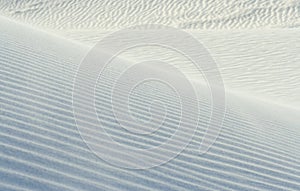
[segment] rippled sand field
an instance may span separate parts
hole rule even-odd
[[[199,1],[96,1],[59,0],[47,1],[34,0],[22,1],[10,1],[0,0],[0,146],[0,190],[300,190],[300,24],[300,1],[253,0]],[[145,149],[160,145],[171,137],[180,120],[180,107],[176,100],[164,86],[152,84],[141,87],[133,96],[133,100],[130,104],[130,110],[135,118],[142,120],[149,118],[149,107],[154,99],[165,103],[170,112],[166,116],[167,123],[152,136],[141,136],[118,127],[118,122],[111,113],[110,98],[111,84],[115,75],[120,75],[129,64],[150,60],[162,60],[180,69],[196,86],[196,92],[199,97],[199,123],[191,142],[181,153],[165,164],[144,170],[133,170],[116,167],[103,160],[90,150],[79,131],[73,103],[74,83],[79,66],[95,44],[106,36],[122,28],[143,24],[161,24],[184,30],[204,45],[217,65],[223,80],[226,93],[226,112],[221,131],[215,142],[207,153],[200,155],[197,151],[206,131],[210,116],[212,100],[204,78],[185,57],[167,48],[148,46],[132,48],[121,53],[120,60],[108,70],[102,85],[95,86],[95,110],[103,122],[105,130],[118,142],[127,146]],[[197,54],[198,50],[182,39],[182,45]],[[122,158],[117,158],[115,154],[114,161],[124,162]],[[86,95],[82,95],[80,99],[84,100]],[[117,98],[127,96],[120,94]],[[91,125],[97,125],[91,120]],[[158,152],[157,157],[163,157]],[[182,134],[184,140],[186,135]]]

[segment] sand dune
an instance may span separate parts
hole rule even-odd
[[[94,155],[82,140],[76,126],[72,104],[73,81],[79,64],[91,47],[34,29],[1,17],[0,22],[0,82],[0,119],[1,123],[0,134],[0,161],[0,190],[300,190],[300,168],[299,111],[297,107],[289,107],[299,105],[299,70],[295,61],[299,60],[297,30],[273,31],[261,38],[262,34],[256,31],[246,36],[239,32],[235,33],[228,39],[223,39],[221,34],[212,33],[212,36],[199,34],[218,62],[226,83],[234,89],[227,89],[227,111],[223,129],[217,141],[206,155],[198,155],[196,151],[203,135],[207,121],[209,108],[206,102],[201,102],[200,125],[191,144],[177,157],[168,163],[145,171],[121,169],[108,164]],[[137,137],[127,132],[114,129],[115,122],[111,115],[106,114],[106,128],[112,136],[122,143],[135,146],[148,147],[158,144],[172,133],[173,124],[166,125],[163,130],[150,139]],[[102,87],[97,90],[96,107],[98,111],[107,111],[109,99],[106,95],[109,89]],[[244,88],[252,88],[259,94],[272,97],[270,103],[249,96]],[[145,99],[138,97],[132,104],[134,109],[145,109]],[[173,105],[171,118],[176,119],[177,108]],[[280,100],[288,105],[278,105],[276,100]],[[270,43],[277,39],[277,46],[273,47]],[[161,88],[157,95],[165,95]],[[235,93],[234,88],[246,93]],[[126,59],[135,59],[128,53]],[[140,118],[148,115],[138,112]],[[60,7],[67,7],[70,5],[66,2]],[[288,38],[293,33],[296,38]],[[150,56],[161,56],[154,53]],[[266,52],[260,56],[261,50]],[[257,48],[254,52],[250,47]],[[256,78],[261,84],[255,83]],[[257,42],[263,46],[257,47]],[[270,75],[270,70],[275,75]],[[172,99],[166,98],[172,103]]]
[[[269,0],[251,0],[161,1],[146,1],[43,0],[13,1],[0,0],[0,97],[0,190],[300,190],[300,70],[299,66],[300,58],[300,2],[296,0],[283,1]],[[95,109],[103,122],[105,130],[118,142],[126,146],[145,149],[157,146],[170,138],[176,129],[180,119],[180,106],[178,101],[166,87],[153,84],[141,86],[130,101],[130,112],[135,119],[147,121],[150,117],[148,110],[154,99],[164,103],[169,110],[166,116],[167,122],[151,136],[140,136],[120,128],[112,112],[109,95],[112,81],[130,64],[155,59],[170,63],[183,71],[196,85],[199,98],[199,125],[191,142],[185,150],[169,162],[146,170],[129,170],[113,166],[95,155],[84,141],[76,123],[78,119],[74,115],[73,91],[75,78],[79,65],[94,45],[104,37],[118,29],[139,24],[161,24],[183,29],[204,44],[218,65],[226,88],[226,113],[222,130],[216,142],[206,154],[200,156],[197,151],[205,133],[210,116],[211,108],[210,92],[204,83],[205,79],[186,58],[173,51],[160,47],[147,46],[128,50],[121,53],[119,61],[107,71],[102,84],[97,84],[95,91]],[[181,140],[186,140],[190,120],[186,122],[186,131],[181,136]],[[119,151],[111,147],[116,153],[114,161],[124,162],[122,158],[116,158]],[[120,102],[119,112],[127,112]],[[98,125],[87,115],[90,125]],[[84,101],[88,95],[83,93],[79,98]],[[176,145],[163,152],[172,152]],[[157,158],[163,157],[163,153],[157,153]],[[121,91],[117,98],[125,97]],[[194,47],[186,46],[197,53]],[[97,139],[96,132],[92,139]],[[155,110],[160,114],[162,110]]]

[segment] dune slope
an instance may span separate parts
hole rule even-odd
[[[0,134],[0,165],[0,190],[154,190],[300,190],[300,149],[299,110],[292,108],[269,103],[228,92],[227,111],[223,129],[217,141],[207,154],[201,155],[195,152],[205,129],[208,108],[204,103],[200,103],[203,108],[200,121],[200,125],[192,142],[180,155],[168,163],[145,171],[137,170],[126,170],[111,166],[93,154],[82,140],[76,127],[72,105],[72,95],[73,81],[79,64],[88,51],[89,47],[48,34],[5,19],[1,17],[0,22],[0,83],[0,119],[1,123]],[[108,116],[106,129],[111,129],[112,136],[125,144],[141,145],[147,147],[155,145],[162,138],[168,137],[171,132],[172,126],[165,126],[166,130],[150,141],[139,139],[126,132],[115,131],[112,126],[113,123]],[[101,111],[106,109],[106,104],[109,100],[104,96],[108,89],[104,88],[99,90],[97,109]],[[143,100],[137,100],[137,105],[142,105]],[[138,114],[143,117],[143,112]]]

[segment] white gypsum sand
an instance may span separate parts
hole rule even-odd
[[[217,1],[198,3],[179,3],[155,2],[141,7],[138,1],[127,4],[119,2],[114,3],[90,1],[77,2],[73,1],[1,1],[0,38],[0,127],[0,161],[0,190],[300,190],[300,135],[299,124],[300,70],[298,66],[300,43],[298,24],[299,5],[298,1],[252,1],[228,1],[228,7]],[[204,87],[197,91],[203,98],[199,101],[201,107],[199,127],[190,145],[174,159],[163,165],[147,170],[128,170],[112,166],[94,155],[83,141],[77,129],[73,112],[72,101],[73,82],[79,65],[92,46],[104,36],[119,28],[136,24],[153,23],[150,9],[157,6],[158,13],[163,13],[157,23],[184,28],[203,43],[217,62],[226,87],[226,115],[221,133],[213,147],[204,155],[197,155],[197,150],[206,127],[210,109],[206,99],[209,94]],[[170,122],[159,132],[152,137],[141,137],[116,128],[113,116],[104,112],[103,118],[108,132],[121,143],[135,147],[146,148],[160,144],[170,136],[177,124],[171,122],[179,117],[176,102],[162,87],[157,87],[157,94],[148,94],[149,98],[143,98],[140,93],[151,91],[152,86],[146,86],[137,93],[136,100],[131,103],[136,117],[147,118],[147,102],[153,97],[170,102],[171,115],[169,117]],[[146,60],[150,58],[159,58],[172,63],[187,73],[189,78],[200,83],[201,77],[183,58],[167,50],[153,49],[148,47],[124,52],[121,56],[125,59],[116,64],[110,72],[117,75],[126,63]],[[99,113],[109,109],[108,86],[96,86],[96,109]],[[190,14],[186,16],[176,17],[181,12]]]

